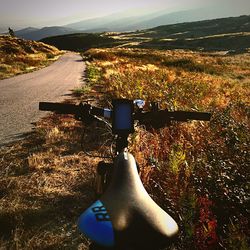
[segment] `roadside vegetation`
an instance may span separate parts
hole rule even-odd
[[[213,115],[211,122],[202,122],[174,123],[164,129],[149,131],[142,127],[136,127],[136,133],[131,137],[130,149],[134,154],[141,168],[141,177],[146,188],[155,201],[174,217],[180,226],[179,241],[174,245],[175,249],[249,249],[250,234],[249,229],[249,185],[250,181],[249,170],[249,114],[250,58],[249,54],[230,56],[223,56],[218,53],[202,53],[180,50],[117,49],[92,49],[84,53],[83,57],[87,62],[86,76],[89,83],[81,89],[76,90],[77,98],[71,101],[92,100],[95,105],[109,105],[112,98],[142,98],[148,102],[159,101],[162,108],[173,110],[187,110],[210,111]],[[26,140],[2,147],[0,151],[0,226],[0,246],[4,249],[88,249],[89,242],[77,231],[76,224],[78,216],[87,208],[94,199],[94,178],[95,168],[100,158],[92,158],[83,153],[81,146],[82,125],[71,116],[52,114],[39,122],[35,131],[28,136]],[[93,143],[98,140],[95,124],[91,126],[89,132]],[[92,153],[98,154],[98,147],[92,148]],[[83,144],[85,151],[91,146]]]
[[[87,250],[88,242],[84,237],[81,237],[77,229],[77,220],[80,213],[91,203],[94,198],[93,182],[94,170],[95,165],[92,159],[83,155],[79,142],[81,134],[81,128],[80,123],[76,121],[70,116],[66,116],[50,115],[38,123],[35,132],[30,134],[22,141],[0,148],[0,250],[33,249],[76,249]]]
[[[16,75],[33,71],[49,65],[51,62],[55,61],[62,52],[58,50],[58,49],[54,47],[40,42],[30,41],[14,37],[13,36],[1,35],[0,38],[0,79],[7,78]]]
[[[236,56],[222,56],[218,53],[202,53],[179,50],[166,51],[134,49],[96,49],[88,51],[83,55],[89,59],[88,71],[93,87],[103,94],[104,99],[121,98],[127,98],[132,99],[141,98],[149,102],[154,101],[159,101],[162,107],[171,110],[188,110],[211,111],[213,115],[211,122],[193,122],[178,124],[177,122],[166,128],[158,131],[148,131],[143,128],[138,128],[136,133],[132,138],[130,146],[142,170],[141,175],[143,181],[153,198],[177,220],[181,228],[180,239],[176,246],[177,249],[249,249],[249,178],[249,115],[250,57],[248,53]]]

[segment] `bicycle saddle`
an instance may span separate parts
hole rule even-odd
[[[140,179],[134,157],[126,151],[118,155],[114,164],[114,170],[112,179],[108,188],[98,201],[97,201],[80,216],[79,223],[80,231],[84,233],[88,237],[99,245],[121,250],[142,249],[157,249],[161,247],[166,246],[176,238],[178,231],[178,226],[174,219],[169,215],[154,202],[145,189]]]

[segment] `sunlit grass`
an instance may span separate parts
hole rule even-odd
[[[235,56],[224,56],[219,53],[203,53],[180,50],[165,51],[134,49],[107,49],[105,50],[91,50],[84,54],[91,59],[90,67],[99,72],[99,80],[92,83],[94,88],[102,89],[105,98],[125,98],[134,99],[141,98],[147,101],[159,101],[162,107],[171,110],[184,110],[211,111],[213,115],[211,122],[195,122],[183,124],[174,123],[170,127],[156,131],[149,132],[142,128],[136,129],[136,133],[132,138],[131,147],[141,168],[141,177],[152,197],[171,214],[179,223],[181,230],[179,241],[176,246],[180,249],[216,249],[220,247],[227,249],[245,249],[249,235],[247,227],[249,215],[246,210],[249,175],[247,178],[248,159],[249,155],[247,148],[250,141],[249,132],[249,114],[250,58],[249,53]]]
[[[162,107],[171,110],[188,110],[211,111],[213,115],[211,122],[202,122],[174,123],[170,126],[157,131],[153,130],[148,131],[143,127],[136,127],[136,132],[131,136],[129,149],[135,156],[140,168],[140,174],[144,184],[153,199],[178,221],[180,228],[179,238],[174,247],[178,249],[245,249],[249,248],[249,215],[247,203],[249,177],[248,172],[249,164],[249,89],[250,59],[248,54],[233,56],[223,56],[218,53],[201,53],[181,50],[167,51],[132,49],[95,49],[84,53],[84,59],[88,60],[86,74],[88,82],[87,89],[79,89],[74,92],[83,100],[92,100],[95,105],[102,106],[110,103],[111,99],[119,97],[134,99],[142,98],[148,101],[159,101]],[[80,146],[82,131],[81,124],[71,116],[60,115],[52,115],[38,123],[35,133],[25,140],[1,149],[0,154],[0,219],[1,231],[0,246],[9,249],[88,249],[89,242],[77,230],[77,218],[94,199],[94,191],[93,186],[95,169],[100,158],[90,158],[83,153]],[[94,123],[88,130],[89,142],[96,143],[98,134],[97,127]],[[89,145],[82,145],[86,149],[94,149]]]
[[[36,132],[31,134],[23,141],[15,143],[10,146],[2,147],[0,151],[0,159],[1,163],[0,172],[0,243],[1,249],[42,249],[46,248],[57,249],[63,248],[87,250],[88,242],[84,237],[81,237],[77,229],[77,221],[78,217],[93,199],[94,195],[93,185],[94,169],[95,165],[90,158],[81,153],[79,142],[81,135],[81,124],[69,116],[50,116],[40,122],[37,126]]]
[[[57,60],[59,55],[63,53],[54,47],[47,45],[43,43],[32,41],[26,41],[22,39],[17,38],[8,36],[0,36],[0,79],[7,78],[18,74],[30,72],[41,68],[46,66],[53,61]]]

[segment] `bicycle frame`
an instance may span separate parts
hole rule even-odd
[[[115,158],[114,158],[112,163],[105,163],[104,161],[100,161],[98,164],[96,172],[96,196],[99,197],[102,195],[107,188],[111,179],[112,171],[114,168],[118,168],[120,166],[114,166],[115,159],[120,153],[125,151],[127,150],[128,142],[128,137],[126,136],[122,136],[124,137],[120,137],[116,138],[115,153]],[[137,166],[137,167],[139,171],[139,166]]]

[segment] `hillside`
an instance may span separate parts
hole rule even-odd
[[[239,17],[225,18],[203,21],[161,26],[150,29],[133,32],[108,32],[101,34],[74,34],[47,38],[42,40],[44,42],[57,47],[60,49],[66,49],[79,51],[98,47],[137,47],[148,48],[169,49],[173,49],[177,48],[181,49],[204,50],[234,50],[240,52],[247,51],[250,46],[250,16],[241,16]]]
[[[152,33],[146,36],[150,36],[154,38],[161,38],[169,36],[169,38],[195,38],[199,37],[216,35],[221,34],[233,33],[246,32],[250,32],[250,16],[241,16],[237,17],[223,18],[218,19],[208,20],[196,22],[183,23],[174,25],[166,25],[147,30]]]
[[[176,48],[187,49],[210,50],[243,50],[250,47],[250,16],[241,16],[239,17],[225,18],[210,20],[195,22],[185,23],[170,25],[160,26],[152,29],[144,30],[138,32],[122,33],[107,33],[107,36],[112,37],[118,40],[123,41],[125,46],[134,47],[138,47],[170,49]]]
[[[41,42],[29,41],[22,39],[10,36],[2,35],[0,38],[0,79],[2,79],[13,76],[18,74],[25,73],[38,69],[47,65],[52,61],[56,59],[58,55],[62,53],[56,48],[52,46],[45,44]]]
[[[54,46],[58,48],[59,49],[63,49],[76,51],[80,51],[92,48],[102,47],[103,46],[108,47],[120,44],[122,43],[112,38],[107,36],[103,36],[99,34],[78,33],[77,34],[73,34],[61,36],[50,37],[40,40],[43,42]]]

